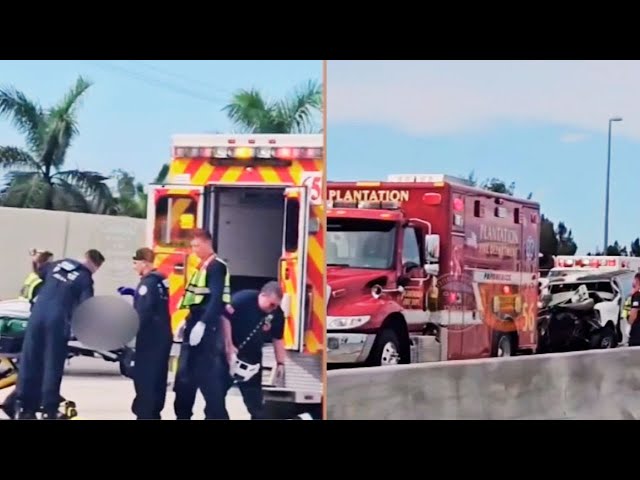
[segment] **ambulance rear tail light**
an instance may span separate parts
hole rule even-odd
[[[616,266],[616,260],[614,260],[610,259],[612,260],[607,260],[607,266]]]

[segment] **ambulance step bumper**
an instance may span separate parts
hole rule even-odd
[[[289,352],[285,364],[285,386],[275,386],[274,381],[276,366],[275,356],[271,345],[267,345],[263,352],[263,389],[265,401],[305,404],[318,404],[322,402],[323,392],[323,383],[322,379],[323,367],[321,354],[312,355],[295,352]]]

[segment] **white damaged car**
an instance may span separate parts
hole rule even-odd
[[[540,351],[563,351],[587,348],[609,348],[628,343],[629,329],[628,323],[622,319],[622,310],[625,299],[631,295],[632,283],[635,272],[627,270],[619,270],[593,274],[595,273],[572,274],[550,279],[546,287],[548,294],[543,297],[543,307],[540,312],[539,321]]]

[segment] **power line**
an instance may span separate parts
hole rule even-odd
[[[180,74],[176,73],[173,71],[163,68],[157,66],[141,60],[129,60],[133,63],[135,62],[136,64],[159,73],[163,75],[171,77],[194,84],[197,84],[208,89],[209,90],[213,90],[223,94],[228,95],[230,92],[227,90],[216,87],[207,82]]]
[[[226,101],[218,97],[209,96],[167,81],[154,78],[142,73],[131,70],[122,66],[110,63],[106,61],[96,61],[84,60],[88,63],[98,67],[120,73],[121,74],[161,88],[200,100],[217,104],[226,103]]]

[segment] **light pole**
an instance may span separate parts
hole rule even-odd
[[[610,180],[611,149],[611,140],[612,122],[619,122],[623,120],[621,117],[614,117],[609,119],[608,128],[608,150],[607,163],[606,186],[605,213],[604,222],[605,222],[604,233],[604,253],[605,255],[608,247],[608,232],[609,210],[609,202]]]

